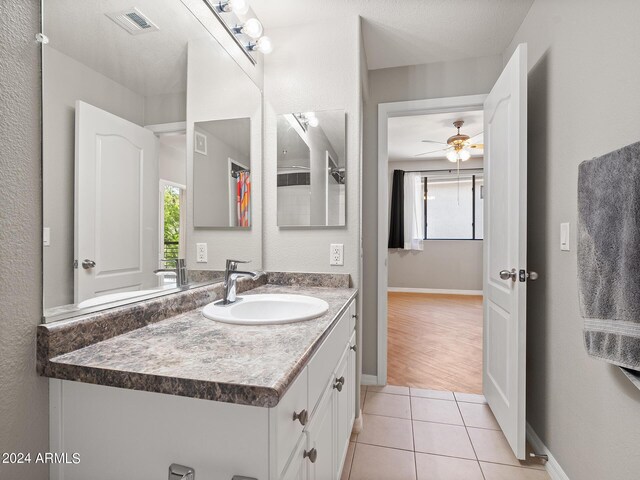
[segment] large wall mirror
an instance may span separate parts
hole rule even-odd
[[[252,213],[260,209],[259,196],[250,192],[260,181],[262,92],[194,14],[203,2],[190,0],[46,0],[42,7],[43,31],[49,41],[43,48],[43,208],[44,315],[46,322],[176,291],[200,281],[218,280],[225,258],[238,256],[238,248],[243,248],[258,269],[261,265],[260,225],[252,222]],[[204,245],[205,255],[196,258],[196,245]],[[226,227],[224,234],[211,227]]]
[[[346,129],[345,112],[342,110],[284,114],[277,117],[277,183],[278,227],[294,227],[345,226],[346,153],[345,142]]]

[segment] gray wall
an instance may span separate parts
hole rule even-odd
[[[527,42],[529,49],[529,198],[528,265],[542,275],[537,282],[530,284],[528,307],[528,420],[572,480],[633,480],[640,476],[640,394],[617,368],[587,356],[583,344],[577,291],[575,238],[577,211],[576,191],[578,163],[640,140],[640,30],[638,26],[640,3],[636,0],[617,0],[610,2],[595,0],[536,0],[505,57],[506,61],[518,42]],[[570,221],[572,252],[562,252],[559,248],[559,224]]]
[[[42,313],[41,276],[41,218],[40,91],[40,47],[34,40],[35,33],[39,31],[40,1],[31,0],[18,2],[0,2],[0,101],[2,113],[0,117],[0,175],[3,180],[3,187],[0,191],[0,262],[2,266],[2,281],[0,285],[1,324],[0,341],[0,452],[48,452],[48,382],[37,376],[35,368],[35,350],[36,328]],[[31,464],[15,466],[0,464],[0,478],[32,480],[48,478],[48,466]]]
[[[388,249],[388,288],[418,288],[443,290],[466,290],[477,291],[482,290],[483,246],[483,241],[461,240],[433,240],[424,242],[422,251],[407,251],[400,249]],[[389,162],[389,192],[392,192],[392,177],[394,169],[409,170],[449,169],[456,167],[447,160],[428,159],[430,160],[402,160]],[[463,163],[460,168],[482,168],[483,163],[482,159],[472,159]]]
[[[363,306],[363,373],[372,375],[376,375],[377,337],[377,237],[378,233],[377,154],[377,109],[379,103],[488,93],[502,70],[502,57],[496,56],[452,62],[376,70],[370,71],[368,79],[368,94],[364,104],[364,133],[363,146],[364,150],[362,174],[363,190],[362,234],[363,246],[363,282],[362,286]]]

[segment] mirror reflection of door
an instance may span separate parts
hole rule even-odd
[[[154,194],[158,179],[158,138],[149,130],[84,102],[78,101],[76,105],[75,204],[75,257],[78,265],[75,271],[75,302],[79,304],[91,298],[123,292],[148,289],[156,286],[156,278],[153,272],[157,257],[156,230],[157,206]]]

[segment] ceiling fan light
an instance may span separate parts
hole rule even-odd
[[[459,152],[459,156],[462,161],[464,161],[468,160],[471,156],[470,152],[468,150],[464,149]]]
[[[458,155],[456,151],[455,150],[451,150],[446,154],[446,158],[451,162],[456,162],[458,159]]]

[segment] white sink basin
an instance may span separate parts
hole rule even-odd
[[[226,323],[254,325],[283,324],[297,322],[316,318],[326,313],[329,307],[326,301],[310,296],[287,294],[257,294],[238,297],[236,302],[230,305],[222,305],[217,302],[211,303],[204,307],[202,312],[204,316],[210,319]]]

